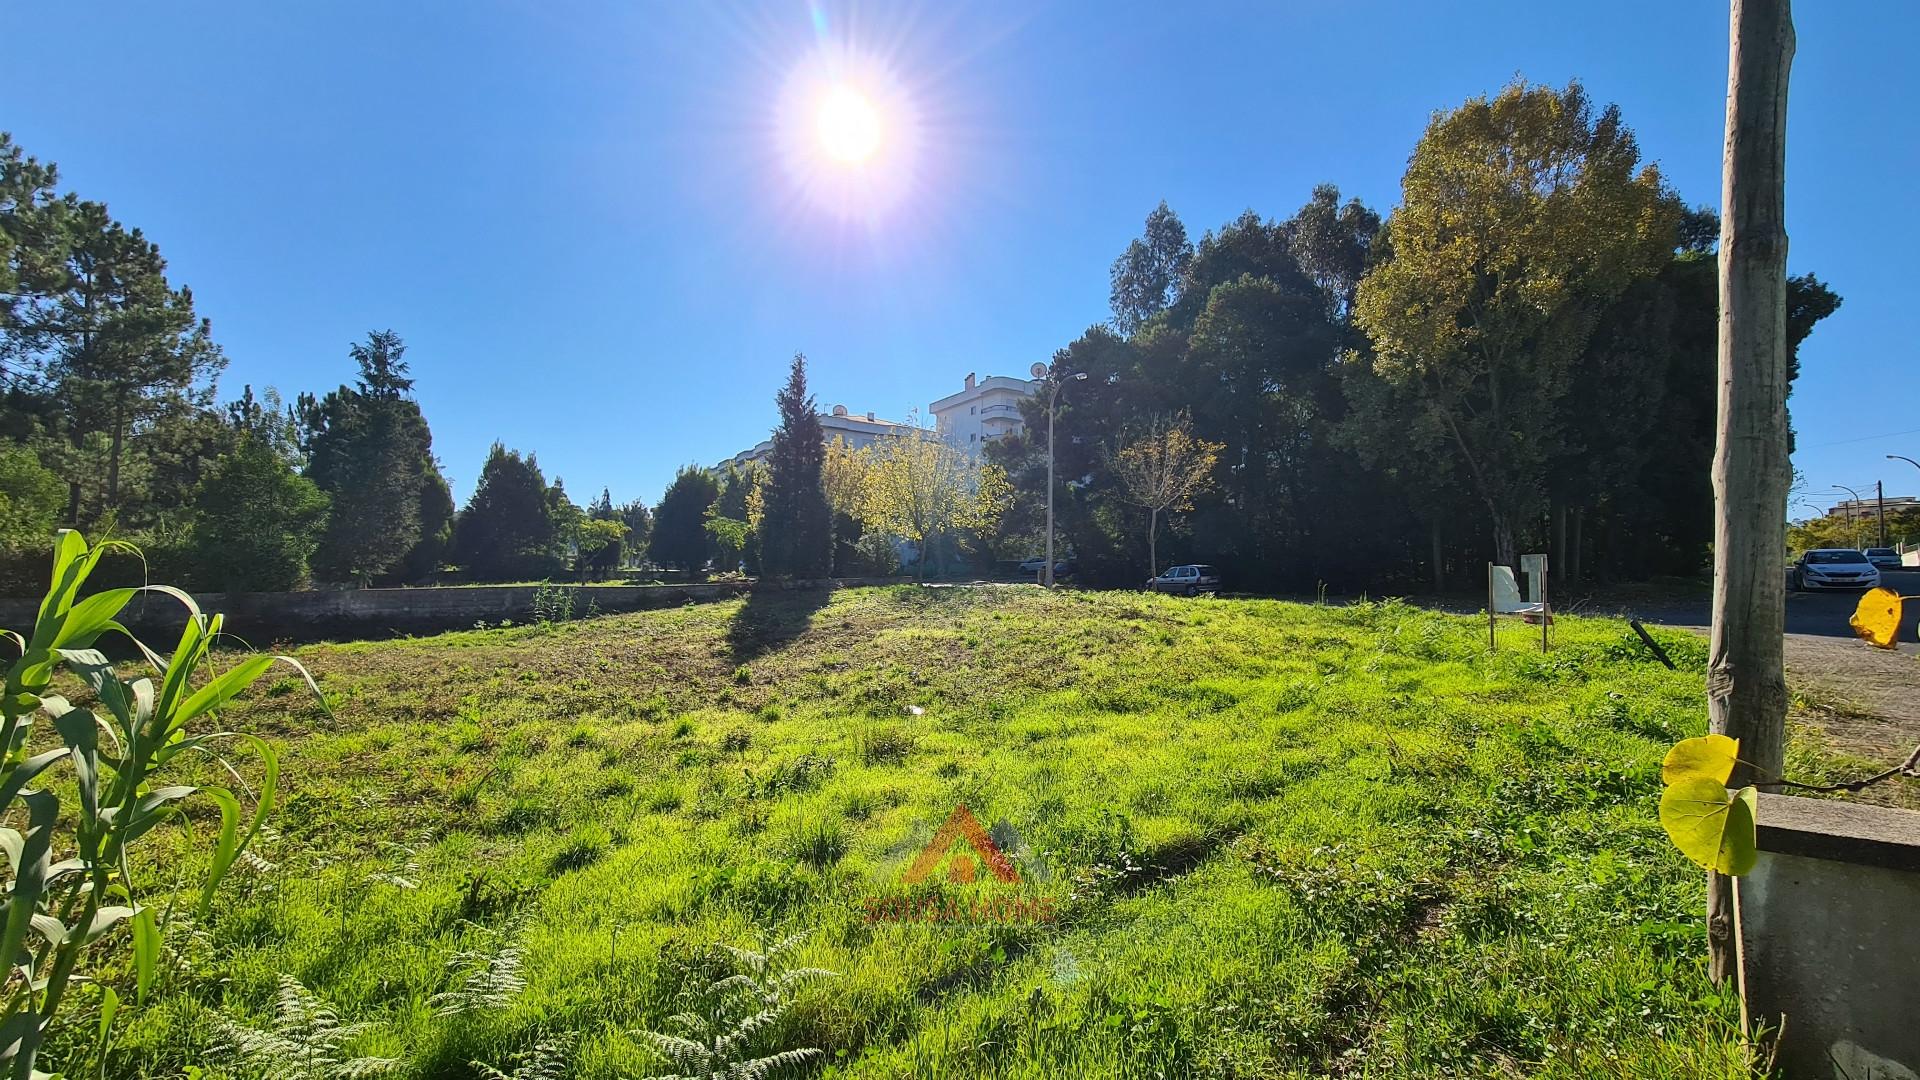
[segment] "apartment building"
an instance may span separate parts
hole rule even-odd
[[[835,405],[829,410],[818,413],[825,441],[829,445],[837,438],[844,439],[849,448],[860,449],[872,446],[880,439],[906,434],[914,430],[911,425],[879,418],[871,410],[862,415],[852,414],[845,405]],[[741,467],[751,462],[763,461],[771,454],[772,442],[770,438],[717,464],[712,471],[723,474],[729,466]]]
[[[985,444],[1024,430],[1019,402],[1036,394],[1039,381],[1005,376],[990,376],[978,380],[975,373],[968,373],[962,390],[932,403],[928,409],[935,417],[937,431],[953,445],[977,456],[983,451]]]

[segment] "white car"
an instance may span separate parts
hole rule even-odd
[[[1900,570],[1903,566],[1900,555],[1894,548],[1880,547],[1872,547],[1863,550],[1868,559],[1877,569],[1886,570]]]
[[[1789,570],[1789,586],[1796,590],[1839,589],[1871,589],[1880,586],[1880,570],[1858,549],[1837,549],[1812,549],[1803,553]]]
[[[1217,570],[1212,566],[1197,564],[1172,566],[1158,576],[1149,580],[1145,585],[1149,590],[1191,596],[1204,592],[1214,593],[1218,591],[1221,580]]]

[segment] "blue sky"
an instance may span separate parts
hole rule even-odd
[[[1106,315],[1107,266],[1163,197],[1197,234],[1247,209],[1285,217],[1325,180],[1386,212],[1428,114],[1521,76],[1546,83],[1581,77],[1597,99],[1620,104],[1643,149],[1689,202],[1717,204],[1726,61],[1725,4],[1707,0],[1581,4],[1288,3],[1124,6],[1104,3],[583,4],[331,2],[318,3],[63,4],[12,20],[0,127],[157,241],[232,358],[222,388],[328,389],[351,376],[347,345],[374,327],[403,334],[440,458],[463,500],[493,439],[530,451],[582,501],[603,487],[653,503],[679,463],[714,461],[765,438],[788,357],[806,351],[819,400],[897,418],[957,388],[966,372],[1018,374]],[[1890,493],[1920,492],[1920,474],[1883,454],[1920,455],[1920,390],[1910,266],[1920,229],[1906,190],[1920,169],[1919,75],[1903,51],[1919,12],[1904,2],[1797,5],[1799,43],[1789,108],[1791,268],[1820,273],[1846,300],[1808,343],[1793,409],[1809,488],[1887,480]],[[884,137],[866,180],[854,181],[795,151],[785,103],[822,64],[851,63],[881,101]]]

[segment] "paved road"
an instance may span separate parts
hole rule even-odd
[[[1849,638],[1855,636],[1848,621],[1859,603],[1860,593],[1852,591],[1837,592],[1788,592],[1786,609],[1786,633]],[[1707,627],[1711,625],[1709,600],[1637,605],[1628,608],[1623,612],[1648,622],[1687,627]],[[1920,644],[1916,644],[1916,620],[1920,618],[1920,570],[1883,571],[1883,584],[1905,596],[1916,597],[1906,603],[1898,639],[1904,652],[1920,651]]]

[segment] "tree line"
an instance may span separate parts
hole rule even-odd
[[[1434,116],[1408,162],[1400,203],[1384,216],[1326,184],[1284,220],[1248,212],[1192,242],[1180,217],[1163,202],[1111,267],[1111,315],[1054,354],[1050,378],[1059,379],[1056,517],[1084,579],[1134,585],[1147,567],[1185,560],[1222,564],[1237,587],[1287,591],[1472,587],[1488,559],[1513,564],[1518,551],[1548,551],[1557,576],[1600,579],[1700,573],[1709,555],[1716,380],[1717,220],[1711,210],[1688,208],[1640,151],[1616,107],[1597,108],[1579,82],[1560,88],[1518,82]],[[1177,417],[1191,438],[1219,449],[1196,484],[1172,503],[1141,502],[1127,448]],[[1045,501],[1045,393],[1024,404],[1025,433],[989,447],[1020,493],[1002,534],[1034,536]],[[1795,349],[1841,299],[1814,275],[1791,278],[1788,335]]]
[[[695,465],[683,466],[658,503],[647,554],[657,565],[692,570],[708,566],[790,579],[893,574],[907,562],[922,578],[931,570],[972,569],[991,559],[1000,523],[1013,497],[1004,471],[960,450],[933,431],[909,422],[900,434],[857,449],[840,438],[826,443],[814,398],[807,389],[805,356],[796,354],[775,403],[779,418],[767,461],[728,465],[719,475]]]
[[[1281,591],[1471,587],[1484,561],[1544,549],[1563,580],[1697,573],[1710,543],[1717,292],[1714,213],[1688,207],[1640,152],[1617,109],[1596,107],[1578,82],[1559,89],[1518,82],[1434,116],[1408,162],[1400,203],[1384,215],[1322,184],[1291,217],[1270,219],[1250,210],[1196,240],[1164,202],[1110,267],[1110,317],[1056,351],[1055,517],[1081,581],[1131,585],[1173,560],[1220,564],[1238,588]],[[253,395],[215,405],[225,355],[153,243],[95,202],[58,190],[58,174],[0,134],[0,550],[7,586],[36,588],[47,532],[63,524],[136,539],[165,576],[206,589],[278,589],[316,581],[354,584],[604,576],[639,554],[659,566],[809,576],[999,567],[1043,547],[1049,392],[1024,402],[1025,433],[993,441],[983,463],[923,431],[860,450],[825,443],[799,355],[776,401],[779,420],[768,461],[720,470],[683,467],[653,508],[602,495],[583,508],[527,454],[495,444],[465,507],[455,508],[396,333],[377,330],[348,350],[358,378],[322,396]],[[1812,274],[1789,281],[1788,339],[1796,348],[1841,299]]]
[[[277,590],[317,581],[363,585],[432,581],[456,566],[475,581],[606,575],[619,567],[623,546],[645,539],[650,514],[640,501],[616,507],[606,491],[585,509],[574,503],[557,477],[550,485],[533,457],[493,446],[472,499],[457,512],[412,385],[404,340],[391,330],[374,331],[347,350],[358,378],[320,396],[304,393],[287,403],[272,390],[216,405],[217,381],[227,361],[187,287],[172,283],[157,245],[112,217],[105,204],[59,190],[59,173],[0,133],[0,583],[15,593],[43,588],[48,536],[60,525],[137,541],[149,565],[120,569],[215,590]]]

